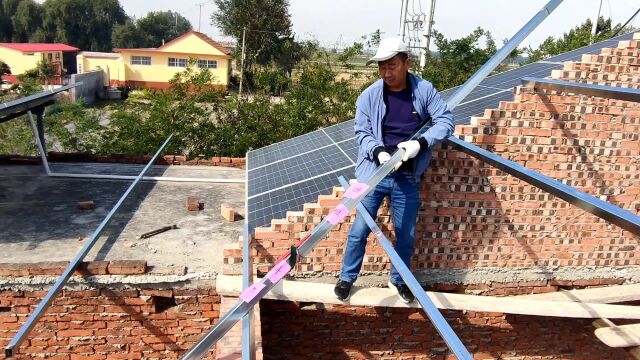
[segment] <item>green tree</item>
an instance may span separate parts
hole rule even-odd
[[[127,17],[118,0],[103,0],[99,1],[81,0],[47,0],[43,5],[44,10],[43,19],[43,26],[46,42],[61,42],[89,51],[109,51],[113,48],[111,38],[112,30],[115,25],[124,23]]]
[[[23,82],[29,79],[37,80],[41,84],[48,85],[49,82],[56,74],[55,68],[52,63],[46,60],[42,60],[37,62],[36,67],[33,68],[26,71],[22,74],[18,75],[18,78]]]
[[[479,27],[470,34],[460,39],[455,39],[451,40],[447,39],[439,31],[434,31],[433,38],[438,51],[437,56],[431,56],[421,75],[432,83],[437,89],[444,90],[462,84],[496,52],[496,44],[489,32]],[[479,46],[479,40],[484,36],[486,40],[484,48]]]
[[[11,17],[6,11],[5,13],[5,8],[6,4],[4,3],[8,0],[0,0],[0,42],[11,42],[12,40],[13,27],[12,24]]]
[[[43,10],[41,5],[32,0],[24,0],[19,3],[15,13],[12,17],[13,34],[12,39],[13,42],[30,42],[39,31],[41,31]]]
[[[0,60],[0,76],[7,74],[11,74],[11,71],[9,66],[4,62]]]
[[[243,29],[247,29],[245,45],[246,49],[245,68],[251,71],[254,64],[263,65],[268,65],[274,62],[279,58],[284,42],[293,40],[290,15],[288,11],[288,0],[259,0],[255,1],[237,0],[214,0],[219,10],[211,16],[212,24],[220,28],[225,35],[234,37],[240,45],[242,41]],[[236,54],[237,59],[240,54]]]
[[[146,16],[139,19],[136,24],[144,39],[140,47],[159,47],[165,42],[170,41],[187,32],[192,30],[192,25],[186,18],[176,12],[168,11],[161,11],[157,12],[149,12]]]
[[[536,48],[529,47],[523,51],[528,55],[528,63],[533,62],[556,55],[560,54],[582,47],[586,46],[593,42],[599,42],[610,38],[619,30],[623,33],[634,31],[634,27],[628,26],[621,30],[621,23],[613,27],[611,19],[605,19],[600,16],[596,29],[596,35],[592,42],[592,23],[591,19],[587,19],[586,21],[567,32],[557,39],[551,36],[546,39]]]
[[[123,24],[116,24],[113,29],[112,34],[112,43],[114,48],[138,48],[143,47],[146,42],[146,37],[141,32],[138,28],[133,20],[129,19]]]

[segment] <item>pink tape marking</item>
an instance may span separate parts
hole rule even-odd
[[[341,221],[348,215],[349,211],[343,204],[339,204],[327,217],[328,222],[334,225],[338,224]]]
[[[352,199],[355,199],[365,192],[369,189],[369,186],[365,183],[356,183],[349,187],[345,193],[344,192],[344,197]]]
[[[267,273],[266,277],[274,284],[281,280],[291,269],[291,267],[288,261],[284,260],[279,263],[275,266]]]
[[[264,284],[260,282],[253,284],[242,292],[240,296],[240,297],[244,302],[249,303],[253,300],[260,291],[265,288]]]

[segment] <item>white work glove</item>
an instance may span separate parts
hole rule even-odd
[[[391,159],[391,155],[385,151],[381,151],[378,155],[378,161],[380,165],[382,165],[389,161]],[[396,165],[392,171],[392,172],[395,171],[401,166],[402,162],[400,160]]]
[[[410,140],[408,141],[402,142],[397,145],[398,148],[401,148],[405,150],[405,152],[403,158],[402,157],[403,162],[415,157],[419,152],[421,147],[420,142],[416,140]]]

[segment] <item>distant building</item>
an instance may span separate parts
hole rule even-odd
[[[56,75],[53,79],[53,84],[60,84],[62,75],[69,72],[75,72],[75,55],[80,49],[65,44],[55,43],[0,43],[0,60],[7,64],[11,70],[11,75],[4,77],[11,81],[17,81],[16,76],[36,67],[38,61],[47,61],[53,64]]]
[[[190,58],[197,58],[199,68],[208,68],[212,73],[214,77],[213,85],[226,89],[229,83],[229,78],[231,61],[230,50],[203,34],[195,31],[190,31],[158,48],[122,49],[114,49],[114,53],[81,52],[77,57],[77,73],[83,73],[98,70],[102,70],[105,74],[105,86],[126,85],[136,87],[165,88],[169,87],[169,81],[176,73],[184,71],[188,64]]]

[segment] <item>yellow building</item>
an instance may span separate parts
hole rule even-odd
[[[7,64],[10,68],[12,77],[22,74],[28,70],[35,68],[39,61],[47,61],[53,65],[57,75],[54,79],[54,83],[59,82],[64,68],[65,70],[64,53],[69,52],[76,52],[80,49],[68,45],[56,43],[46,44],[48,43],[0,43],[0,60]]]
[[[114,53],[102,53],[82,52],[77,57],[78,74],[101,69],[105,74],[105,85],[126,85],[134,87],[168,88],[170,79],[177,73],[185,70],[191,57],[198,59],[198,67],[207,68],[212,72],[214,79],[213,84],[226,89],[228,85],[231,66],[231,60],[230,51],[202,33],[191,31],[157,48],[143,49],[114,49]]]

